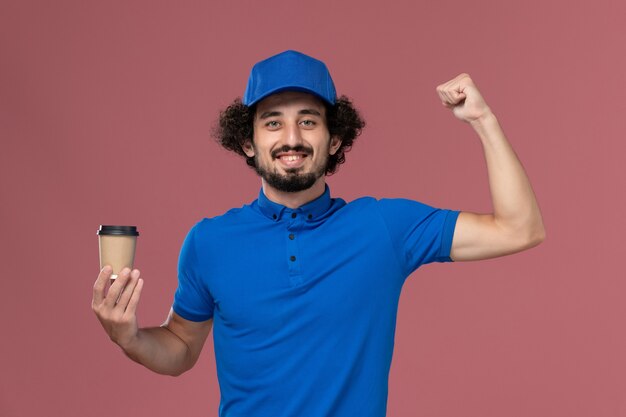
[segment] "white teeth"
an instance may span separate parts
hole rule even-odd
[[[294,161],[301,158],[301,156],[299,155],[287,155],[289,156],[284,156],[280,158],[287,161]]]

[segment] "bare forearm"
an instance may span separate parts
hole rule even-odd
[[[161,327],[143,328],[139,330],[136,338],[126,346],[120,346],[129,358],[155,372],[161,374],[177,376],[190,369],[193,364],[189,350],[186,344],[177,336],[167,328],[163,326]]]
[[[212,326],[212,319],[198,323],[189,321],[179,316],[171,308],[167,319],[160,327],[138,328],[136,311],[143,285],[143,280],[139,278],[140,270],[125,268],[120,272],[119,276],[105,293],[106,285],[112,274],[113,269],[108,264],[101,271],[94,285],[92,308],[110,339],[122,348],[128,357],[157,373],[176,376],[191,368],[198,358],[205,340]]]
[[[488,172],[489,182],[493,205],[495,221],[501,226],[513,231],[527,234],[530,240],[543,239],[544,229],[541,213],[529,180],[521,163],[505,136],[500,124],[493,113],[490,112],[483,117],[470,123],[480,137],[483,146]]]

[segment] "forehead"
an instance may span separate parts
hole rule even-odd
[[[321,100],[312,94],[296,91],[284,91],[279,93],[273,94],[260,101],[257,105],[256,111],[257,115],[271,110],[281,111],[279,109],[285,110],[291,107],[296,108],[301,108],[303,107],[317,109],[322,114],[323,114],[325,107]]]

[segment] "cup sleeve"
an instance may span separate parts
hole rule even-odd
[[[422,265],[434,262],[452,262],[450,254],[456,222],[460,211],[433,207],[420,202],[406,199],[379,199],[377,205],[387,227],[391,240],[400,263],[407,276]]]
[[[200,272],[203,268],[200,268],[197,252],[195,235],[200,224],[196,224],[188,233],[184,240],[179,254],[178,265],[178,285],[174,296],[173,309],[176,313],[185,319],[198,322],[207,320],[213,317],[214,305],[213,298],[208,289],[206,281]]]

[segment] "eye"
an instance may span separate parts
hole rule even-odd
[[[312,120],[303,120],[302,123],[307,127],[312,127],[316,125],[316,122]]]
[[[270,128],[277,128],[279,126],[279,122],[274,120],[266,123],[265,126],[269,127]]]

